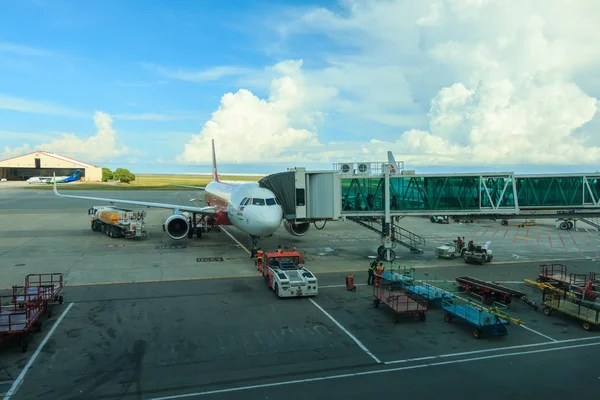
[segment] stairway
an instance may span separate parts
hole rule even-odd
[[[599,218],[594,218],[590,219],[584,218],[579,218],[579,220],[589,225],[594,227],[599,230],[600,230],[600,223]]]
[[[426,242],[424,238],[410,231],[398,226],[392,226],[392,231],[391,240],[396,243],[408,248],[412,252],[422,254],[423,250],[418,246],[424,246]],[[382,229],[379,221],[369,220],[361,220],[361,217],[347,217],[346,219],[350,220],[382,236]]]

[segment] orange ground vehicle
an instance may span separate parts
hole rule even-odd
[[[264,252],[261,257],[257,257],[257,266],[258,270],[266,280],[269,288],[273,289],[278,297],[289,297],[316,296],[318,293],[318,284],[317,279],[308,269],[300,266],[301,255],[295,251],[281,253],[275,252]]]

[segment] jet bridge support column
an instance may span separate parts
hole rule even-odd
[[[384,260],[391,262],[395,259],[395,252],[393,249],[396,245],[392,237],[394,229],[393,228],[390,212],[390,164],[387,163],[383,165],[384,181],[384,186],[382,190],[382,199],[384,202],[384,220],[382,224],[382,239],[384,248],[383,255]]]

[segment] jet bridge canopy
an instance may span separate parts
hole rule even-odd
[[[335,171],[313,171],[307,172],[305,168],[294,168],[287,171],[266,176],[258,182],[261,187],[271,190],[278,198],[282,206],[285,219],[289,221],[332,220],[341,218],[341,192],[342,188],[339,174]]]

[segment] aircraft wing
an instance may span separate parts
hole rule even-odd
[[[214,207],[196,207],[180,205],[161,203],[148,202],[128,200],[82,196],[64,195],[57,192],[56,180],[53,183],[53,191],[56,196],[64,198],[72,198],[90,200],[106,201],[112,204],[118,203],[121,204],[135,205],[147,207],[167,209],[195,213],[212,216],[218,210]]]
[[[192,188],[194,189],[205,190],[205,187],[197,186],[182,185],[178,184],[169,184],[169,186],[181,187],[186,188]]]

